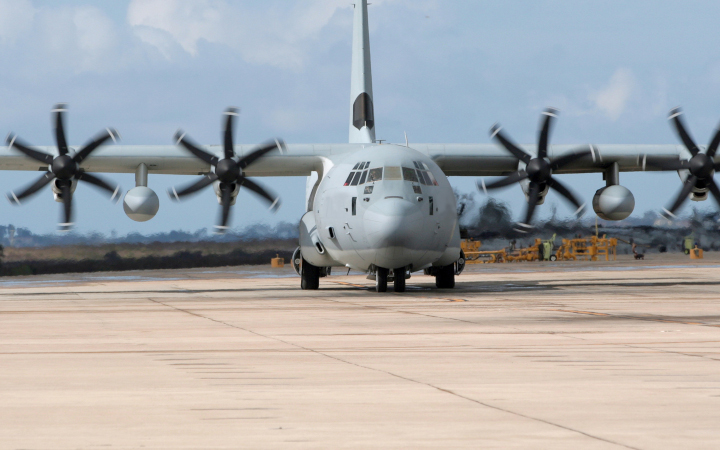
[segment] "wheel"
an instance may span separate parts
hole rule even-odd
[[[549,258],[550,261],[555,261],[557,260],[557,256],[553,254],[553,256],[552,254]]]
[[[386,292],[387,290],[388,277],[389,269],[378,267],[376,271],[376,292]]]
[[[454,263],[446,266],[440,267],[437,269],[436,280],[436,284],[437,288],[444,289],[451,289],[455,287]]]
[[[394,292],[405,292],[406,288],[405,267],[394,269]]]
[[[303,257],[301,268],[301,289],[306,290],[316,290],[319,288],[320,268],[309,263]]]

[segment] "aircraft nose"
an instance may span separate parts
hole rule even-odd
[[[378,201],[369,207],[364,216],[365,229],[370,246],[378,249],[375,264],[381,267],[390,268],[396,268],[408,265],[412,262],[412,254],[423,249],[423,230],[424,218],[420,205],[404,199],[391,197]]]

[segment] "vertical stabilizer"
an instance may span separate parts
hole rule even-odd
[[[370,49],[368,23],[367,0],[357,0],[354,6],[354,16],[351,84],[351,109],[349,133],[349,143],[375,143],[375,130]]]

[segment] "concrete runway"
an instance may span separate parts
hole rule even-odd
[[[668,261],[566,264],[537,263],[473,266],[459,278],[457,290],[435,290],[431,277],[413,276],[405,294],[375,294],[363,276],[334,276],[322,280],[319,292],[299,291],[299,279],[287,269],[273,272],[269,267],[6,278],[0,284],[0,449],[76,449],[357,448],[720,449],[720,259],[693,263],[679,255]]]

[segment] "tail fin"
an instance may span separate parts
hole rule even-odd
[[[367,0],[356,0],[354,14],[351,84],[351,120],[349,130],[349,143],[375,143],[374,113],[371,64],[367,6]]]

